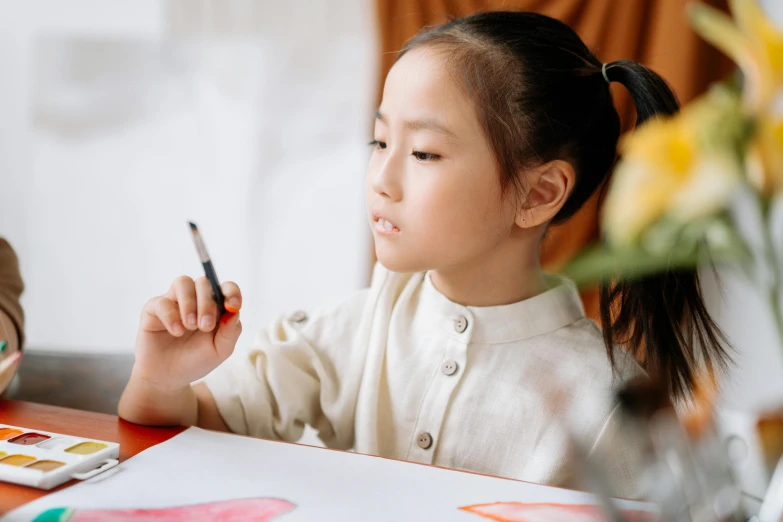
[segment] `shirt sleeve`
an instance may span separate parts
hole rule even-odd
[[[15,326],[19,340],[19,346],[22,346],[24,339],[24,314],[20,302],[20,297],[24,289],[24,287],[19,268],[18,258],[6,239],[0,238],[0,310],[3,312],[11,319]]]
[[[366,346],[354,342],[370,293],[368,289],[359,292],[339,305],[308,318],[301,312],[277,319],[259,333],[250,349],[237,349],[222,365],[204,379],[215,399],[219,412],[232,432],[270,439],[296,441],[301,437],[305,424],[317,430],[322,441],[329,447],[347,449],[352,447],[354,438],[353,419]]]

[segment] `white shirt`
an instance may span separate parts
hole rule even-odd
[[[338,305],[305,318],[304,313],[278,319],[260,333],[250,350],[238,350],[204,380],[215,398],[220,414],[233,432],[271,439],[299,440],[305,424],[313,426],[328,447],[547,484],[567,485],[570,477],[563,427],[567,426],[608,471],[617,496],[634,497],[637,491],[633,470],[639,442],[617,435],[619,411],[614,407],[613,390],[618,383],[643,372],[628,355],[618,349],[619,372],[613,374],[598,326],[585,317],[577,289],[568,281],[550,277],[551,289],[531,299],[509,305],[486,307],[461,306],[449,300],[434,287],[428,273],[398,274],[376,265],[371,286]]]

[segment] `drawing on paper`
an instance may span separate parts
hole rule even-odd
[[[209,521],[232,522],[267,522],[293,510],[297,506],[285,500],[273,498],[252,498],[165,508],[147,509],[105,509],[83,510],[68,508],[55,508],[47,510],[35,518],[32,522],[177,522],[205,522]]]
[[[592,505],[581,505],[547,504],[543,503],[535,504],[512,502],[498,502],[494,503],[466,506],[458,509],[498,522],[603,522],[605,518],[599,506]],[[626,522],[653,522],[659,519],[654,513],[632,510],[621,510]]]

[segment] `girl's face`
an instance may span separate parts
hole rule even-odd
[[[376,144],[369,164],[366,189],[368,215],[375,240],[377,258],[386,268],[399,273],[459,268],[492,256],[510,236],[515,226],[515,198],[503,197],[498,170],[492,151],[476,116],[473,102],[464,95],[449,73],[444,59],[437,51],[423,47],[408,52],[393,67],[387,77],[381,105],[376,115],[374,137]]]

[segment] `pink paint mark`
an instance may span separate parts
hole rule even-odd
[[[515,502],[500,502],[496,503],[475,505],[458,508],[463,510],[497,522],[604,522],[605,518],[600,508],[593,505],[537,504],[531,504]],[[654,513],[632,510],[621,510],[626,522],[654,522],[658,520],[658,516]]]
[[[296,506],[288,501],[270,498],[243,499],[196,505],[156,509],[100,510],[77,510],[67,522],[206,522],[210,521],[225,522],[267,522],[278,516],[293,510]]]

